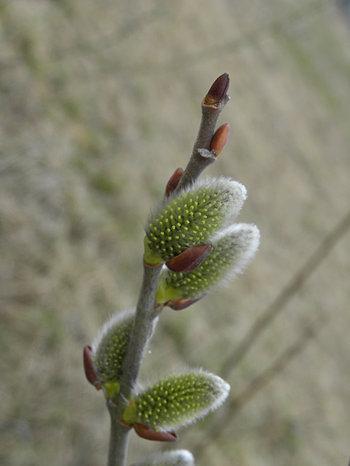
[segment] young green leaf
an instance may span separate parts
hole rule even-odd
[[[211,241],[213,247],[210,253],[199,266],[189,273],[177,273],[166,269],[162,273],[157,294],[157,302],[160,304],[169,304],[172,308],[172,305],[180,300],[187,299],[197,299],[214,287],[234,277],[237,273],[241,272],[254,256],[259,244],[260,237],[258,228],[254,225],[246,224],[235,224],[218,233]]]
[[[151,265],[160,264],[183,252],[187,248],[197,245],[204,244],[219,230],[233,221],[241,208],[246,197],[246,190],[243,185],[228,178],[221,177],[216,179],[207,179],[196,181],[191,187],[177,195],[170,196],[150,218],[146,228],[145,251],[145,262]]]
[[[193,422],[204,416],[209,412],[219,407],[227,397],[230,388],[228,384],[216,375],[200,370],[196,370],[180,375],[174,375],[160,381],[151,387],[137,395],[130,401],[123,415],[123,421],[130,425],[136,424],[143,424],[155,430],[175,429]]]

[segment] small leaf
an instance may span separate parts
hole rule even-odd
[[[242,271],[254,256],[259,244],[260,237],[258,228],[254,225],[246,224],[235,224],[218,233],[212,240],[213,249],[200,265],[191,272],[187,273],[175,273],[168,270],[164,270],[161,276],[157,293],[157,303],[170,305],[168,307],[176,308],[178,302],[185,300],[195,300],[201,297],[212,288],[219,285],[232,278],[238,273]]]
[[[106,398],[111,399],[115,399],[119,393],[120,387],[120,383],[116,381],[107,381],[109,382],[104,382],[103,385],[104,391]]]
[[[210,411],[215,409],[220,406],[227,396],[229,391],[229,385],[217,376],[200,370],[196,370],[180,375],[171,376],[166,379],[160,381],[148,389],[135,396],[129,403],[123,414],[123,421],[130,425],[141,424],[147,426],[156,431],[175,429],[179,427],[193,422],[204,416]]]
[[[155,213],[151,215],[146,230],[145,253],[145,261],[152,265],[162,261],[165,262],[178,255],[189,247],[207,244],[210,237],[223,227],[231,223],[241,208],[246,197],[246,190],[244,186],[228,178],[222,177],[215,179],[197,180],[191,187],[177,195],[169,197]]]

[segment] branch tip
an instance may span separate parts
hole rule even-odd
[[[223,104],[227,102],[228,98],[227,92],[229,87],[229,75],[226,73],[224,73],[215,80],[204,99],[203,106],[215,107],[216,108]]]

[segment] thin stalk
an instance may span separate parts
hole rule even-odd
[[[177,193],[194,182],[198,178],[202,171],[214,162],[215,162],[216,158],[214,154],[210,152],[210,145],[214,134],[217,121],[223,108],[229,100],[229,96],[225,93],[219,102],[215,105],[209,105],[205,104],[205,98],[202,104],[202,116],[197,138],[193,147],[191,156],[179,183],[176,189]]]
[[[116,405],[110,403],[108,406],[111,418],[111,427],[108,466],[125,466],[126,462],[128,445],[128,437],[129,429],[119,422],[121,418],[137,379],[145,347],[150,336],[154,317],[153,311],[155,302],[155,298],[161,266],[157,267],[152,267],[144,266],[144,274],[138,302],[136,310],[135,319],[123,367],[123,374],[120,391]]]
[[[107,404],[110,415],[111,426],[110,429],[109,452],[108,453],[108,466],[116,466],[119,464],[125,464],[128,447],[128,429],[120,424],[116,415],[116,410],[114,406],[108,406],[108,402]]]

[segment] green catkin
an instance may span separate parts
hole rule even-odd
[[[161,261],[166,261],[180,253],[190,246],[207,243],[208,239],[238,213],[246,196],[246,191],[243,185],[224,177],[195,183],[190,189],[175,197],[170,198],[160,211],[151,216],[146,232],[147,241],[146,248],[150,257],[157,258]]]
[[[102,384],[108,382],[119,382],[122,375],[122,367],[128,344],[134,316],[135,315],[131,312],[116,314],[104,326],[93,344],[93,361],[99,378]]]
[[[124,421],[130,424],[139,423],[146,425],[155,430],[174,428],[190,423],[203,416],[220,405],[226,397],[229,391],[229,385],[217,376],[203,371],[194,371],[182,375],[172,376],[159,382],[150,388],[136,396],[130,403],[126,409],[123,416]]]
[[[256,226],[245,224],[236,224],[227,228],[218,234],[212,241],[213,249],[206,259],[197,267],[192,272],[186,273],[166,270],[162,273],[157,294],[157,303],[164,303],[172,299],[187,298],[195,298],[200,296],[227,278],[241,271],[255,254],[259,243],[259,231]]]

